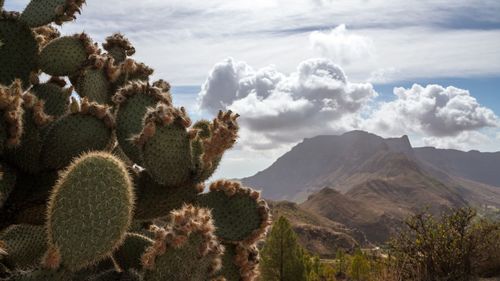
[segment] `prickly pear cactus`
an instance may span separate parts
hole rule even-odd
[[[259,193],[234,181],[220,180],[212,182],[206,190],[204,183],[216,170],[225,152],[234,145],[238,135],[237,113],[221,111],[213,120],[191,121],[185,108],[173,106],[169,84],[163,80],[151,81],[152,68],[131,58],[136,49],[123,34],[113,34],[100,46],[84,33],[61,36],[56,26],[75,19],[85,0],[31,0],[22,13],[5,11],[4,1],[0,0],[0,280],[66,281],[117,280],[185,280],[190,281],[223,280],[232,281],[257,279],[259,258],[257,244],[263,237],[270,223],[269,209]]]

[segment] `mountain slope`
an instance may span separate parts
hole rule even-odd
[[[497,167],[497,153],[487,154],[476,152],[463,152],[425,148],[413,149],[407,137],[386,139],[361,131],[354,131],[338,136],[320,136],[303,141],[281,157],[267,169],[251,177],[241,180],[247,185],[262,189],[265,198],[294,200],[301,203],[300,208],[364,233],[370,242],[384,242],[408,215],[425,208],[436,214],[453,208],[468,206],[500,208],[500,188],[494,186],[498,176],[490,166]],[[468,165],[478,165],[468,170]],[[466,164],[470,156],[472,164]],[[439,155],[433,157],[433,151]]]
[[[399,139],[391,139],[385,140],[378,136],[361,131],[353,131],[339,136],[319,136],[305,140],[297,145],[289,152],[282,156],[268,168],[251,177],[242,179],[243,183],[262,189],[265,197],[278,200],[286,199],[299,201],[306,199],[307,195],[326,186],[335,186],[343,182],[350,176],[364,172],[358,168],[380,149],[412,155],[413,151],[406,135]],[[337,188],[342,189],[339,185]]]
[[[482,153],[474,150],[467,152],[450,149],[438,149],[431,147],[414,148],[416,157],[422,162],[435,168],[438,169],[447,174],[480,183],[492,186],[500,187],[500,152],[490,153]]]
[[[282,201],[276,202],[268,201],[273,217],[277,219],[281,216],[286,217],[290,222],[299,239],[299,243],[310,252],[317,254],[324,258],[330,258],[334,256],[338,247],[350,252],[360,245],[367,245],[367,242],[362,232],[350,229],[343,224],[329,220],[329,219],[304,209],[292,202]]]

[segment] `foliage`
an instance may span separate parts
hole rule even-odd
[[[393,271],[397,271],[401,280],[442,281],[452,280],[456,281],[465,280],[470,280],[476,276],[493,274],[500,269],[499,253],[500,249],[500,224],[481,219],[477,219],[475,211],[469,208],[463,208],[444,214],[438,219],[432,215],[424,212],[416,214],[406,221],[406,228],[399,233],[390,243],[391,265]]]
[[[267,238],[261,253],[261,269],[262,279],[265,281],[302,281],[307,280],[306,266],[304,262],[304,251],[297,241],[297,237],[287,219],[281,216],[273,225],[270,233]]]
[[[131,58],[136,49],[122,34],[113,34],[100,46],[84,33],[62,37],[55,26],[75,19],[85,0],[31,0],[22,13],[4,11],[0,0],[0,280],[76,280],[223,280],[254,280],[258,275],[259,252],[256,246],[265,234],[270,222],[269,209],[259,193],[236,182],[223,180],[213,181],[206,193],[204,183],[216,170],[225,151],[233,146],[238,136],[237,113],[221,112],[212,120],[201,120],[193,124],[185,109],[173,106],[169,83],[163,80],[149,81],[154,69]],[[305,254],[298,248],[296,253],[302,258]]]
[[[309,254],[298,244],[297,237],[286,217],[281,216],[273,225],[272,229],[266,240],[265,244],[262,251],[262,256],[261,269],[263,281],[285,280],[310,281],[320,281],[335,280],[335,270],[330,266],[321,262],[318,256],[313,256]]]

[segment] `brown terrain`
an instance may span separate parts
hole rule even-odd
[[[500,207],[500,175],[497,171],[500,166],[500,153],[483,153],[476,151],[464,152],[456,150],[444,150],[432,148],[412,148],[407,137],[385,139],[375,135],[361,131],[352,131],[339,136],[322,136],[306,139],[281,157],[268,168],[251,177],[241,179],[245,184],[262,190],[264,197],[275,201],[286,200],[296,202],[276,202],[271,204],[275,215],[283,215],[289,218],[296,229],[300,239],[307,248],[323,255],[331,254],[336,245],[351,247],[351,239],[362,245],[370,242],[381,244],[400,226],[405,217],[419,210],[427,209],[437,214],[451,208],[470,206],[480,209],[491,208],[495,210]]]

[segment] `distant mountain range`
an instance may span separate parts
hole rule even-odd
[[[337,136],[322,136],[306,139],[281,157],[268,168],[250,177],[242,179],[242,183],[262,190],[265,198],[273,200],[287,200],[301,203],[297,205],[297,212],[306,212],[320,216],[354,231],[361,231],[370,242],[384,242],[401,223],[404,218],[418,210],[427,208],[436,214],[449,208],[466,206],[500,208],[500,153],[483,153],[476,151],[465,152],[456,150],[435,149],[430,147],[416,148],[412,147],[407,136],[386,139],[363,131],[353,131]]]

